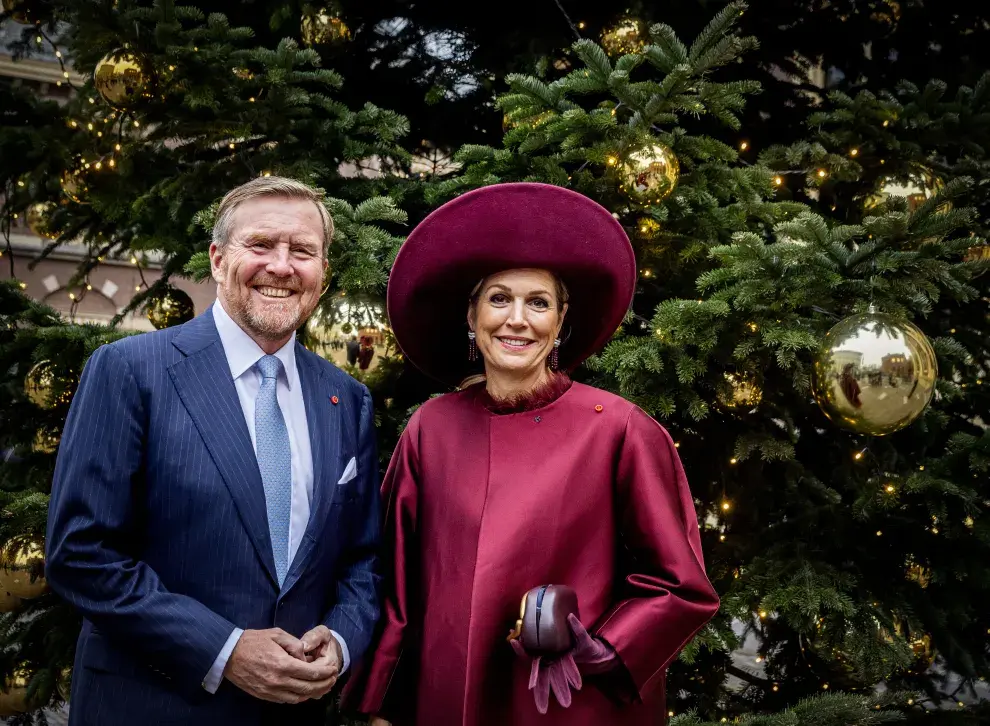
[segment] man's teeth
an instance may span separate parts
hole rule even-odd
[[[292,292],[291,290],[282,288],[266,287],[257,287],[256,290],[261,294],[267,297],[282,298],[288,297]]]

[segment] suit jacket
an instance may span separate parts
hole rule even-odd
[[[260,470],[211,310],[182,326],[124,339],[98,349],[86,365],[64,429],[53,484],[48,523],[46,576],[54,590],[84,614],[72,682],[70,726],[174,724],[220,726],[268,723],[317,724],[324,705],[316,703],[271,708],[224,681],[215,695],[204,691],[203,680],[235,626],[250,630],[278,627],[297,637],[321,623],[343,636],[354,662],[366,651],[378,616],[378,470],[371,398],[365,387],[297,343],[296,355],[312,445],[314,484],[309,524],[280,591],[277,582]],[[351,457],[356,458],[357,476],[338,484]]]

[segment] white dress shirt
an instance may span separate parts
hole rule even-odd
[[[312,453],[304,399],[295,358],[295,333],[290,340],[274,354],[284,364],[276,385],[277,399],[287,427],[291,457],[291,496],[288,553],[290,565],[295,555],[308,525],[314,485]],[[253,446],[257,452],[255,425],[255,406],[262,379],[255,365],[265,353],[255,341],[230,317],[218,299],[213,306],[213,316],[231,373]],[[235,627],[203,682],[204,688],[211,693],[215,693],[222,679],[224,668],[243,630]],[[332,632],[340,644],[343,656],[342,673],[349,667],[349,653],[346,644],[339,634]]]

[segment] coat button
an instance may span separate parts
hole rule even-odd
[[[599,413],[601,413],[603,410],[603,406],[599,404],[595,406],[595,411]]]

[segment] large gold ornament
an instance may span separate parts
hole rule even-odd
[[[814,362],[812,385],[813,395],[825,414],[836,424],[859,433],[881,436],[898,430],[913,422],[925,409],[933,396],[937,374],[937,364],[934,352],[925,335],[911,323],[878,313],[868,313],[848,317],[837,324],[827,334]]]
[[[36,364],[28,371],[24,381],[24,390],[29,399],[42,409],[52,409],[56,402],[53,393],[55,382],[55,372],[54,367],[50,361],[45,360]]]
[[[31,676],[24,668],[15,671],[12,677],[5,683],[0,691],[0,717],[5,718],[29,711],[32,707],[28,700],[28,684]]]
[[[48,359],[33,365],[24,378],[24,390],[29,399],[39,407],[46,410],[70,403],[76,381],[60,374],[57,368]]]
[[[27,25],[33,25],[44,20],[44,17],[38,12],[36,0],[2,0],[2,5],[4,12],[9,13],[9,17],[17,23]]]
[[[55,239],[59,235],[50,230],[48,224],[50,217],[56,206],[53,202],[40,202],[31,205],[27,210],[26,215],[26,220],[30,231],[39,237],[50,239]]]
[[[363,371],[375,369],[385,355],[391,355],[393,338],[387,324],[384,303],[374,296],[357,295],[349,296],[342,293],[328,298],[311,316],[306,326],[305,343],[310,350],[340,366],[349,365]]]
[[[0,552],[0,590],[20,598],[27,599],[35,598],[43,594],[47,589],[47,582],[44,576],[44,552],[43,543],[26,535],[11,538]]]
[[[611,28],[603,30],[601,37],[601,44],[609,55],[621,55],[635,53],[642,49],[645,44],[646,33],[643,21],[633,18],[624,18]]]
[[[916,171],[904,177],[885,177],[880,180],[879,191],[871,196],[866,200],[865,207],[870,210],[892,197],[898,197],[906,200],[909,212],[913,212],[941,189],[942,183],[935,175],[927,171]],[[938,209],[943,210],[950,208],[952,204],[946,203]]]
[[[308,12],[303,15],[301,22],[301,36],[303,41],[307,46],[324,45],[347,41],[351,39],[351,31],[341,17],[341,10],[335,3],[316,12]]]
[[[156,85],[155,74],[150,63],[143,56],[128,50],[120,49],[106,55],[97,65],[94,72],[94,83],[99,93],[110,106],[118,110],[126,110],[142,99],[151,97]]]
[[[87,203],[85,197],[88,191],[88,186],[83,169],[74,169],[72,170],[66,170],[61,177],[61,187],[64,194],[73,201],[77,203],[83,204]]]
[[[642,204],[655,204],[660,202],[672,193],[677,184],[680,171],[677,157],[669,147],[655,140],[644,147],[630,153],[621,162],[620,171],[620,189],[631,199]]]
[[[169,287],[164,293],[152,299],[147,305],[147,317],[154,327],[159,330],[187,322],[193,318],[195,314],[193,302],[187,293],[177,288]]]
[[[717,393],[717,399],[722,407],[729,410],[742,411],[748,411],[758,406],[762,399],[762,390],[754,375],[727,372],[723,375],[728,385],[719,389]]]

